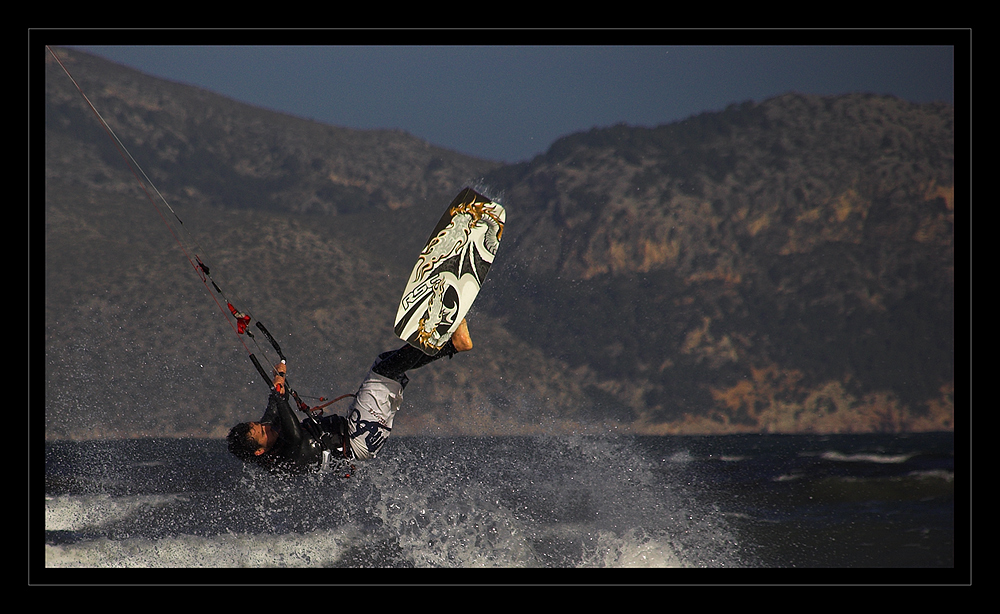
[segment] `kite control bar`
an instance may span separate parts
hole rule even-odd
[[[262,366],[257,358],[254,354],[250,354],[250,358],[252,362],[263,379],[266,382],[271,382],[272,378],[271,377]],[[269,386],[274,387],[269,383]]]
[[[354,397],[354,394],[348,394],[342,395],[330,401],[311,408],[302,401],[293,389],[288,388],[288,391],[295,400],[299,410],[306,414],[315,421],[316,411],[319,415],[323,415],[323,408],[333,403],[348,397]],[[285,362],[287,361],[279,345],[272,335],[260,321],[256,321],[256,325],[269,341],[276,351],[280,359]],[[250,354],[250,358],[258,372],[266,382],[272,382],[269,386],[274,390],[276,389],[272,381],[272,378],[264,368],[254,354]],[[320,400],[324,400],[321,396]]]
[[[260,321],[256,321],[256,325],[269,341],[276,351],[280,359],[287,362],[285,357],[279,345],[272,335]],[[251,353],[250,358],[255,367],[262,377],[265,382],[272,382],[272,378],[263,367],[255,355]],[[274,388],[273,383],[268,384],[272,389]]]
[[[271,344],[275,349],[281,360],[286,360],[285,356],[284,356],[280,347],[277,342],[268,330],[264,326],[260,321],[256,321],[256,326],[263,332],[265,336]]]

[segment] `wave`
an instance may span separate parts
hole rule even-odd
[[[134,496],[126,497],[115,497],[105,494],[84,496],[47,496],[45,502],[45,527],[47,531],[79,531],[100,529],[132,516],[139,510],[161,507],[166,507],[178,502],[187,502],[188,496],[179,494]]]
[[[508,568],[512,569],[765,567],[780,566],[914,564],[909,548],[843,558],[809,541],[814,531],[850,527],[877,511],[894,514],[904,546],[914,530],[924,531],[931,555],[917,560],[933,566],[948,564],[954,482],[953,456],[948,442],[909,441],[845,438],[836,441],[766,437],[733,439],[574,437],[399,438],[388,455],[361,465],[350,480],[334,474],[276,477],[234,461],[222,442],[151,442],[58,444],[48,448],[45,507],[45,568]]]
[[[76,475],[48,481],[51,488],[108,488],[106,477],[122,478],[113,488],[121,494],[51,493],[45,499],[45,567],[180,567],[577,568],[741,566],[738,554],[732,551],[723,521],[675,476],[676,471],[690,471],[685,453],[667,462],[650,462],[640,449],[627,442],[539,438],[530,439],[398,441],[392,455],[360,466],[352,479],[324,474],[280,478],[234,462],[222,450],[205,449],[206,461],[191,461],[215,469],[213,481],[206,480],[204,471],[187,471],[149,460],[121,459],[122,472],[106,466],[92,468],[93,475]],[[140,489],[182,485],[181,492],[133,494]]]
[[[620,533],[586,524],[526,524],[495,510],[466,509],[439,514],[424,510],[415,517],[394,512],[395,524],[375,531],[365,523],[352,523],[333,529],[314,530],[301,533],[226,533],[215,535],[176,535],[161,537],[111,537],[103,535],[62,544],[48,543],[45,547],[45,568],[336,568],[357,567],[474,568],[676,568],[693,566],[680,558],[667,533],[654,534],[637,527]],[[128,497],[116,500],[106,496],[53,498],[46,502],[46,529],[50,531],[89,531],[114,524],[134,514],[137,508],[162,508],[184,497]]]
[[[909,461],[915,454],[889,454],[867,453],[857,453],[847,454],[835,451],[828,451],[818,454],[821,459],[842,462],[863,462],[889,464],[900,464]]]
[[[327,567],[336,562],[349,541],[347,535],[339,531],[318,531],[301,535],[235,534],[206,537],[186,535],[157,539],[136,538],[113,540],[104,538],[65,545],[45,545],[45,566],[51,568],[217,568],[240,567]]]

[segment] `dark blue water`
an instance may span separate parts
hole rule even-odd
[[[241,465],[218,440],[140,440],[48,443],[45,447],[44,516],[44,557],[46,569],[85,568],[379,567],[384,568],[689,568],[763,569],[774,568],[907,568],[952,569],[956,567],[956,482],[954,438],[949,432],[918,435],[641,437],[624,436],[393,438],[379,458],[361,465],[349,480],[336,473],[278,478]]]
[[[689,484],[702,484],[701,491],[718,493],[711,499],[733,530],[752,541],[751,550],[761,565],[772,567],[850,567],[934,568],[955,566],[955,495],[954,442],[952,434],[899,435],[787,436],[783,435],[686,438],[683,444],[642,439],[642,444],[653,449],[677,446],[690,456]]]

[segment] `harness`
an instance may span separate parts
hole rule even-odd
[[[322,459],[320,465],[321,469],[331,466],[334,461],[342,461],[348,470],[343,477],[349,478],[356,468],[350,462],[353,458],[349,442],[346,420],[337,415],[333,415],[337,428],[336,433],[329,431],[322,426],[317,418],[323,415],[323,408],[331,404],[348,397],[355,397],[355,394],[345,394],[323,404],[310,408],[293,389],[288,390],[296,403],[297,409],[307,415],[307,419],[302,421],[301,425],[322,448]],[[335,434],[340,436],[340,454],[336,454],[337,450],[332,438]]]

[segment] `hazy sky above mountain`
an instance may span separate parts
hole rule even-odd
[[[544,152],[555,139],[571,133],[618,123],[652,127],[748,100],[759,101],[791,91],[822,95],[862,92],[890,94],[915,102],[955,101],[954,47],[946,45],[899,46],[793,45],[690,45],[678,46],[589,44],[546,46],[419,45],[415,46],[218,45],[72,46],[167,80],[194,85],[248,103],[339,126],[364,129],[396,127],[437,145],[475,156],[508,162],[522,161]]]

